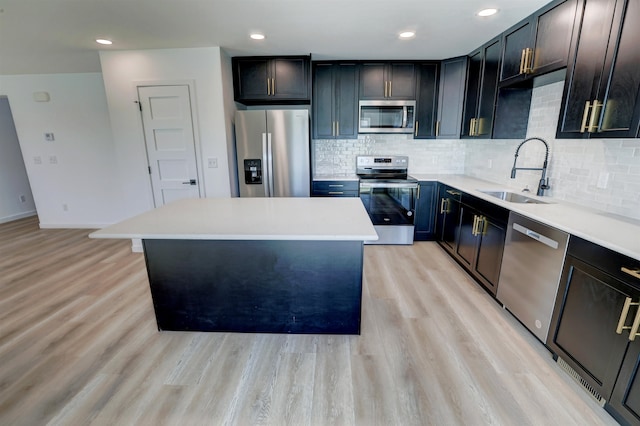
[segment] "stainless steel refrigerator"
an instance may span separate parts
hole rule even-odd
[[[239,191],[241,197],[308,197],[310,193],[309,110],[249,110],[236,112],[235,119],[236,145]]]

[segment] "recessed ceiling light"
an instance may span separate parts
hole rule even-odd
[[[411,31],[400,32],[399,37],[402,39],[407,39],[412,38],[415,36],[415,32]]]
[[[498,11],[497,9],[493,8],[487,8],[489,9],[484,9],[478,12],[477,15],[483,17],[491,16],[497,13]]]
[[[250,35],[250,38],[256,40],[261,40],[265,39],[265,36],[262,34],[258,33],[254,33]]]
[[[111,45],[112,43],[112,41],[107,39],[96,39],[95,41],[100,44],[107,45]]]

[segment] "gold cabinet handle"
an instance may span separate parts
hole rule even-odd
[[[392,81],[388,81],[389,85],[388,96],[391,97],[392,97]]]
[[[446,190],[447,193],[454,196],[460,196],[461,194],[460,192],[452,190]]]
[[[385,98],[388,97],[388,81],[385,80],[384,83],[384,96]]]
[[[476,215],[474,215],[474,220],[472,228],[472,234],[473,236],[477,236],[477,229],[479,221],[479,217]]]
[[[436,137],[439,136],[440,128],[440,120],[436,121],[435,131],[435,135]]]
[[[272,91],[272,95],[275,95],[275,91],[276,87],[275,82],[275,78],[270,79],[272,80],[272,85],[271,83]]]
[[[415,121],[415,129],[414,136],[416,137],[418,136],[419,122],[417,121]]]
[[[338,188],[342,188],[345,186],[342,184],[330,184],[327,186],[332,187]]]
[[[333,195],[342,195],[345,193],[342,191],[329,191],[328,194]]]
[[[587,123],[589,116],[589,110],[591,107],[591,103],[587,99],[583,113],[583,117],[580,130],[580,133],[584,133],[586,132],[588,128]]]
[[[630,330],[629,339],[630,341],[634,341],[637,335],[639,335],[638,330],[640,328],[640,302],[633,302],[631,297],[626,297],[625,302],[623,306],[616,330],[616,334],[622,334],[622,330]],[[635,306],[639,307],[636,312],[633,323],[630,327],[625,325],[628,314],[631,306]]]
[[[270,96],[271,94],[271,79],[269,78],[267,78],[268,90],[268,91],[267,95]]]
[[[530,48],[526,48],[525,66],[524,71],[527,75],[533,73],[533,56],[534,50]]]
[[[336,136],[339,136],[340,135],[339,122],[340,121],[336,121]]]
[[[469,136],[474,136],[474,124],[475,118],[472,118],[470,122],[469,131]]]
[[[336,123],[338,122],[334,121],[332,123],[332,134],[333,136],[337,136],[336,125]]]
[[[525,67],[526,53],[526,49],[522,49],[520,66],[519,73],[520,74],[524,74]]]
[[[483,216],[481,216],[479,222],[478,231],[478,235],[486,235],[488,224],[488,222],[487,217]]]
[[[446,211],[445,206],[447,200],[445,198],[441,198],[440,213],[441,214],[447,213],[447,209]]]
[[[599,131],[599,119],[600,113],[603,103],[594,100],[591,109],[591,114],[589,119],[589,123],[587,131],[591,133]]]
[[[622,266],[621,271],[634,277],[635,278],[640,279],[640,269],[632,269],[624,267],[623,268]]]

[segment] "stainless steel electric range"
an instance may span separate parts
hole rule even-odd
[[[356,172],[360,179],[360,197],[379,236],[379,240],[370,244],[413,244],[415,208],[418,188],[418,180],[407,174],[409,160],[407,156],[356,156]]]

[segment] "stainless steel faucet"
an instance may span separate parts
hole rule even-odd
[[[515,155],[513,167],[511,171],[511,177],[513,180],[516,176],[516,170],[542,170],[542,175],[538,185],[537,194],[539,196],[544,196],[544,190],[550,189],[546,175],[547,167],[548,163],[549,149],[547,142],[540,138],[534,137],[527,139],[520,143],[516,150]],[[537,140],[543,143],[546,149],[544,162],[542,168],[520,168],[516,167],[516,164],[520,149],[523,145],[532,140]]]

